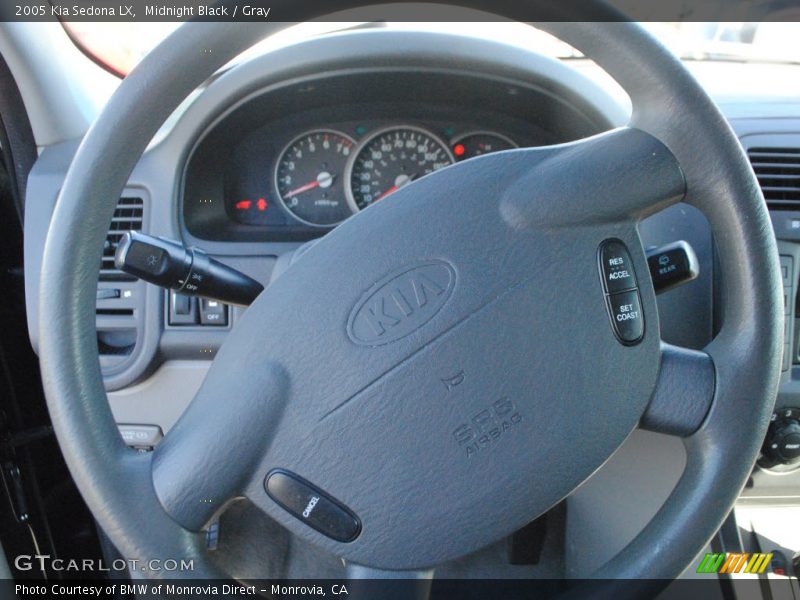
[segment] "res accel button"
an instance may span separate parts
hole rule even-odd
[[[637,283],[631,259],[627,248],[621,241],[612,239],[604,241],[601,246],[599,256],[601,272],[605,291],[609,294],[636,288]]]
[[[610,295],[607,298],[612,325],[616,334],[620,341],[626,344],[632,344],[637,342],[642,338],[644,331],[644,322],[638,290],[633,290]]]
[[[635,272],[630,254],[624,243],[617,239],[607,239],[600,246],[598,252],[598,260],[603,289],[613,332],[619,341],[626,345],[634,345],[642,339],[644,334],[644,320]]]
[[[359,534],[362,528],[359,519],[346,507],[302,478],[288,471],[277,469],[270,472],[265,482],[266,492],[275,502],[295,517],[326,536],[341,542],[352,542]]]

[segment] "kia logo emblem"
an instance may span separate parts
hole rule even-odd
[[[434,317],[449,299],[455,284],[455,271],[449,264],[438,260],[432,260],[413,267],[407,267],[391,274],[375,284],[365,293],[353,309],[348,320],[347,332],[353,342],[360,345],[373,346],[387,344],[411,334]]]

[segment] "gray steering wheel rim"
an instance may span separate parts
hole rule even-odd
[[[714,403],[701,430],[687,440],[687,468],[673,493],[648,526],[602,570],[603,578],[674,578],[715,533],[747,479],[769,421],[780,372],[783,318],[776,245],[760,190],[736,138],[722,115],[680,63],[634,23],[569,23],[550,22],[539,26],[583,51],[619,81],[634,101],[632,125],[662,139],[684,167],[689,193],[687,200],[703,210],[713,227],[721,258],[725,318],[719,334],[707,349],[718,371]],[[104,392],[95,339],[94,293],[101,249],[116,201],[128,177],[155,132],[179,103],[219,67],[279,27],[275,24],[187,24],[151,53],[121,85],[80,145],[62,188],[45,247],[41,285],[40,318],[49,325],[41,333],[40,349],[43,380],[55,431],[74,480],[101,526],[126,558],[186,558],[195,560],[195,571],[170,576],[222,576],[204,550],[203,536],[183,530],[161,508],[153,488],[148,457],[130,452],[120,439]],[[494,11],[514,15],[514,2],[495,3]],[[478,1],[458,3],[480,9]],[[196,48],[214,48],[213,53],[198,52]]]

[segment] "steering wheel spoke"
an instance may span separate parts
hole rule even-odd
[[[662,343],[661,354],[661,366],[656,387],[649,404],[640,422],[642,428],[652,431],[685,437],[693,434],[700,428],[711,406],[715,392],[716,376],[713,361],[707,353]]]
[[[571,143],[524,150],[527,172],[509,185],[501,201],[501,213],[512,226],[520,228],[537,226],[564,227],[599,224],[642,219],[683,199],[686,185],[680,165],[668,148],[653,135],[632,127],[625,127]]]
[[[203,385],[183,416],[153,453],[153,483],[158,497],[166,512],[183,527],[191,531],[198,531],[233,498],[238,497],[269,442],[283,406],[286,392],[286,378],[280,366],[266,363],[249,372],[246,377],[231,377],[231,372],[219,367],[218,356]]]

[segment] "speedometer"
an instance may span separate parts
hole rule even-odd
[[[360,144],[349,164],[346,175],[348,200],[354,210],[361,210],[374,203],[379,201],[418,178],[454,163],[454,159],[445,143],[433,134],[421,128],[410,126],[395,126],[376,132]]]

